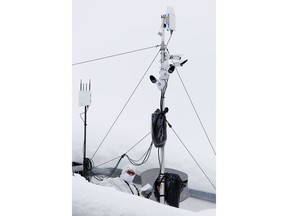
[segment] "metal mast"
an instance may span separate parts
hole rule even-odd
[[[160,154],[160,172],[159,177],[160,181],[159,196],[160,194],[159,202],[165,204],[165,180],[164,176],[165,172],[165,143],[167,138],[166,125],[167,124],[165,115],[168,111],[168,108],[165,108],[164,104],[165,100],[165,95],[168,83],[169,78],[169,74],[173,73],[173,72],[177,66],[183,66],[188,60],[180,61],[182,55],[172,55],[168,52],[167,47],[168,43],[165,45],[165,30],[170,31],[171,37],[173,32],[176,28],[175,27],[175,17],[173,8],[167,6],[167,13],[161,16],[161,23],[160,30],[158,34],[161,38],[160,55],[161,53],[159,78],[157,80],[152,74],[150,77],[151,82],[156,84],[156,85],[161,92],[160,105],[160,112],[159,110],[152,114],[152,136],[155,147],[159,148]],[[156,122],[158,121],[156,116],[158,116],[161,115],[162,122]],[[168,60],[172,60],[172,64],[169,64]],[[173,62],[174,59],[178,62]],[[155,118],[153,119],[153,114]],[[163,114],[164,116],[164,121],[163,118]],[[161,127],[163,128],[156,128]]]
[[[164,145],[163,147],[160,147],[161,162],[160,171],[160,180],[161,178],[160,187],[160,203],[165,203],[165,182],[164,178],[162,178],[165,172],[165,149]],[[166,15],[162,15],[161,18],[162,18],[161,29],[161,45],[160,50],[161,58],[160,62],[161,64],[161,68],[160,70],[164,69],[164,62],[168,62],[167,61],[165,57],[166,53],[165,36],[165,19]],[[161,89],[160,109],[160,111],[163,111],[164,107],[165,94],[167,86],[168,80],[165,82],[165,86]]]
[[[79,106],[84,106],[84,121],[83,119],[84,127],[84,135],[83,154],[83,175],[89,182],[89,173],[92,167],[92,166],[89,159],[86,156],[86,140],[87,122],[87,113],[88,109],[91,104],[91,80],[89,80],[89,86],[88,88],[88,83],[84,84],[81,79],[80,83],[79,100]]]

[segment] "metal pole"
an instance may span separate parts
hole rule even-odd
[[[87,179],[87,176],[88,172],[87,174],[86,163],[86,129],[87,123],[86,125],[87,117],[87,106],[84,106],[84,150],[83,155],[84,153],[83,158],[83,173],[85,178]]]
[[[164,204],[165,202],[165,181],[163,177],[165,172],[165,151],[164,146],[160,148],[161,154],[161,158],[160,175],[160,179],[162,179],[162,181],[160,183],[160,192],[159,190],[160,198],[160,203]],[[165,61],[165,52],[166,48],[165,43],[165,30],[164,25],[165,15],[163,15],[162,18],[162,23],[161,27],[162,32],[161,39],[161,49],[160,47],[161,55],[161,69],[163,68],[163,64]],[[167,83],[166,83],[164,88],[161,91],[160,106],[160,110],[163,111],[164,109],[164,99],[166,88]]]

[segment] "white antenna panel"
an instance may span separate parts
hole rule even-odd
[[[167,12],[168,18],[167,29],[172,30],[170,31],[175,31],[176,29],[176,16],[175,16],[173,7],[168,6],[166,10]]]
[[[91,105],[91,91],[79,91],[79,106],[87,106]]]
[[[91,80],[89,80],[89,86],[88,83],[82,83],[82,79],[80,82],[79,100],[79,106],[87,106],[91,105]]]

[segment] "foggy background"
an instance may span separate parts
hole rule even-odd
[[[160,28],[161,20],[161,15],[166,13],[166,6],[173,6],[176,17],[176,28],[169,42],[168,49],[171,54],[183,54],[183,59],[188,59],[187,63],[182,67],[177,68],[213,146],[216,150],[215,135],[215,11],[215,1],[203,1],[106,1],[73,1],[73,62],[75,63],[157,45],[161,43],[161,37],[157,34]],[[85,108],[78,105],[80,79],[87,83],[91,78],[92,88],[92,102],[87,114],[87,157],[91,158],[143,75],[160,48],[154,48],[134,53],[72,66],[73,74],[72,94],[73,126],[73,161],[81,162],[83,157],[83,123],[79,115]],[[150,82],[149,75],[159,78],[160,56],[159,54],[123,112],[98,151],[93,158],[95,166],[123,154],[150,131],[151,115],[159,106],[160,98],[160,91]],[[164,105],[170,108],[166,118],[215,186],[216,182],[216,175],[215,164],[216,158],[179,78],[176,71],[170,76]],[[165,159],[166,167],[177,169],[187,173],[189,177],[189,188],[215,193],[214,189],[170,128],[167,127],[168,136],[165,148]],[[151,140],[151,135],[147,137],[128,154],[132,159],[139,159],[149,147]],[[154,146],[150,157],[147,163],[138,168],[138,174],[147,169],[158,167],[157,150]],[[114,166],[118,161],[114,161],[104,166]],[[170,32],[165,32],[166,42],[170,36]],[[118,168],[122,168],[126,161],[124,159]]]

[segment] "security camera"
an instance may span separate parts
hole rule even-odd
[[[180,62],[176,62],[172,64],[170,64],[170,66],[168,70],[169,73],[173,73],[175,69],[175,67],[181,66],[181,67],[189,60],[187,59],[185,60]]]
[[[173,65],[177,67],[180,66],[182,67],[188,60],[187,58],[186,60],[173,63]]]
[[[170,64],[170,66],[168,70],[169,73],[173,73],[175,69],[175,66],[172,64]]]
[[[150,75],[150,81],[155,84],[156,84],[156,85],[160,91],[161,90],[162,90],[166,84],[168,79],[169,78],[165,79],[157,79],[152,75]],[[168,76],[170,75],[166,72],[168,75]]]
[[[181,60],[181,57],[184,55],[172,55],[171,54],[170,59],[175,60]]]
[[[188,60],[188,59],[185,60],[180,63],[181,68]]]
[[[150,75],[150,80],[152,83],[156,83],[157,81],[157,79],[152,75]]]

